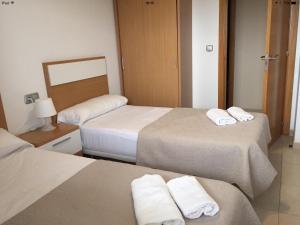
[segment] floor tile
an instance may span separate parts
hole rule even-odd
[[[279,225],[299,225],[300,223],[300,217],[296,216],[288,215],[289,214],[284,214],[280,213],[279,216]]]
[[[300,165],[300,150],[298,149],[289,149],[283,152],[283,164],[288,165]]]
[[[290,138],[282,136],[275,144],[274,142],[269,151],[269,158],[275,168],[278,172],[278,175],[269,190],[262,195],[255,199],[252,203],[263,225],[300,225],[300,150],[289,148]]]
[[[269,158],[271,162],[275,168],[278,172],[278,174],[271,186],[266,192],[256,198],[251,202],[254,208],[262,215],[266,216],[266,218],[264,218],[264,223],[269,224],[273,224],[274,222],[274,218],[277,218],[276,215],[278,216],[278,212],[280,204],[280,195],[281,177],[282,157],[282,153],[280,152],[272,152],[269,154]]]
[[[288,164],[284,164],[282,167],[282,184],[285,185],[292,186],[296,186],[300,187],[300,165]]]
[[[280,212],[282,213],[289,214],[297,216],[300,216],[300,188],[296,186],[281,185],[281,191]]]
[[[280,204],[280,179],[276,180],[278,181],[275,180],[270,188],[264,193],[253,200],[252,203],[253,206],[262,209],[269,210],[278,211]]]
[[[278,139],[275,143],[271,144],[273,145],[271,146],[269,151],[272,152],[281,152],[285,150],[288,150],[289,148],[290,141],[290,137],[284,136],[282,136],[282,137]]]
[[[256,209],[257,214],[262,224],[263,225],[277,225],[279,224],[278,217],[278,211],[273,211],[260,209]]]

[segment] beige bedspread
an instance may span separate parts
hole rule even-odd
[[[132,225],[136,224],[131,193],[131,189],[130,184],[132,180],[145,174],[159,174],[163,176],[166,181],[182,175],[169,172],[162,171],[130,165],[104,161],[97,161],[87,166],[77,174],[14,217],[3,224],[6,225],[81,225],[85,224],[92,225]],[[187,220],[185,224],[190,225],[259,225],[260,223],[252,207],[246,197],[237,189],[231,185],[220,181],[198,178],[199,181],[207,191],[218,203],[220,207],[220,212],[214,217],[202,217],[196,220]]]
[[[139,133],[137,153],[137,164],[154,168],[225,181],[233,184],[237,184],[247,195],[253,198],[268,189],[277,173],[268,159],[268,144],[271,139],[268,120],[266,114],[254,113],[255,119],[248,122],[238,122],[238,124],[221,127],[214,124],[207,118],[205,110],[185,109],[181,108],[173,110],[158,120],[147,126]]]
[[[5,158],[0,160],[0,224],[1,224],[8,219],[17,214],[70,178],[95,160],[63,154],[32,148],[27,148],[27,149],[16,152]]]

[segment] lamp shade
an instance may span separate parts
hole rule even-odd
[[[42,118],[49,117],[56,115],[57,113],[52,100],[51,98],[46,98],[48,99],[40,99],[36,101],[35,106],[35,114],[38,118]]]

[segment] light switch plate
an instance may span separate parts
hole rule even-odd
[[[206,52],[213,52],[213,45],[206,45]]]
[[[25,104],[29,104],[34,103],[38,98],[39,100],[39,95],[36,91],[36,93],[31,93],[24,96],[24,100]]]

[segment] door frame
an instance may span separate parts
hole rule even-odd
[[[290,15],[290,22],[289,39],[289,43],[287,63],[286,81],[285,92],[284,106],[283,125],[283,134],[285,135],[289,135],[290,133],[290,129],[291,111],[292,105],[293,91],[294,77],[296,58],[297,37],[298,31],[299,8],[299,0],[297,0],[295,4],[291,4]]]
[[[234,54],[234,45],[232,45],[234,38],[232,34],[228,31],[235,32],[229,25],[230,19],[234,19],[235,15],[228,14],[235,6],[235,0],[219,0],[219,55],[218,70],[219,68],[218,77],[218,107],[224,109],[229,106],[233,104],[234,73],[232,70],[228,71],[228,65],[232,65],[234,58],[232,55]],[[289,54],[287,68],[287,72],[285,90],[284,108],[283,125],[283,134],[289,134],[290,130],[291,109],[292,105],[293,86],[295,63],[296,48],[295,46],[297,43],[297,33],[299,13],[299,4],[299,0],[290,0],[293,2],[297,2],[298,7],[291,7],[290,31],[289,42]],[[231,75],[228,77],[229,73]],[[266,101],[264,98],[264,102]]]
[[[228,52],[228,18],[229,0],[219,0],[219,46],[218,67],[218,108],[225,109],[226,109],[227,103],[227,74]]]
[[[227,102],[226,106],[229,107],[233,106],[234,98],[234,89],[235,69],[234,67],[235,63],[235,45],[236,37],[235,39],[236,31],[236,1],[238,0],[229,0],[229,5],[228,14],[229,12],[228,19],[228,24],[229,22],[228,29],[229,29],[228,40],[229,47],[228,52],[228,61],[227,66],[228,64],[227,77],[227,93],[226,91],[227,96],[226,100]]]

